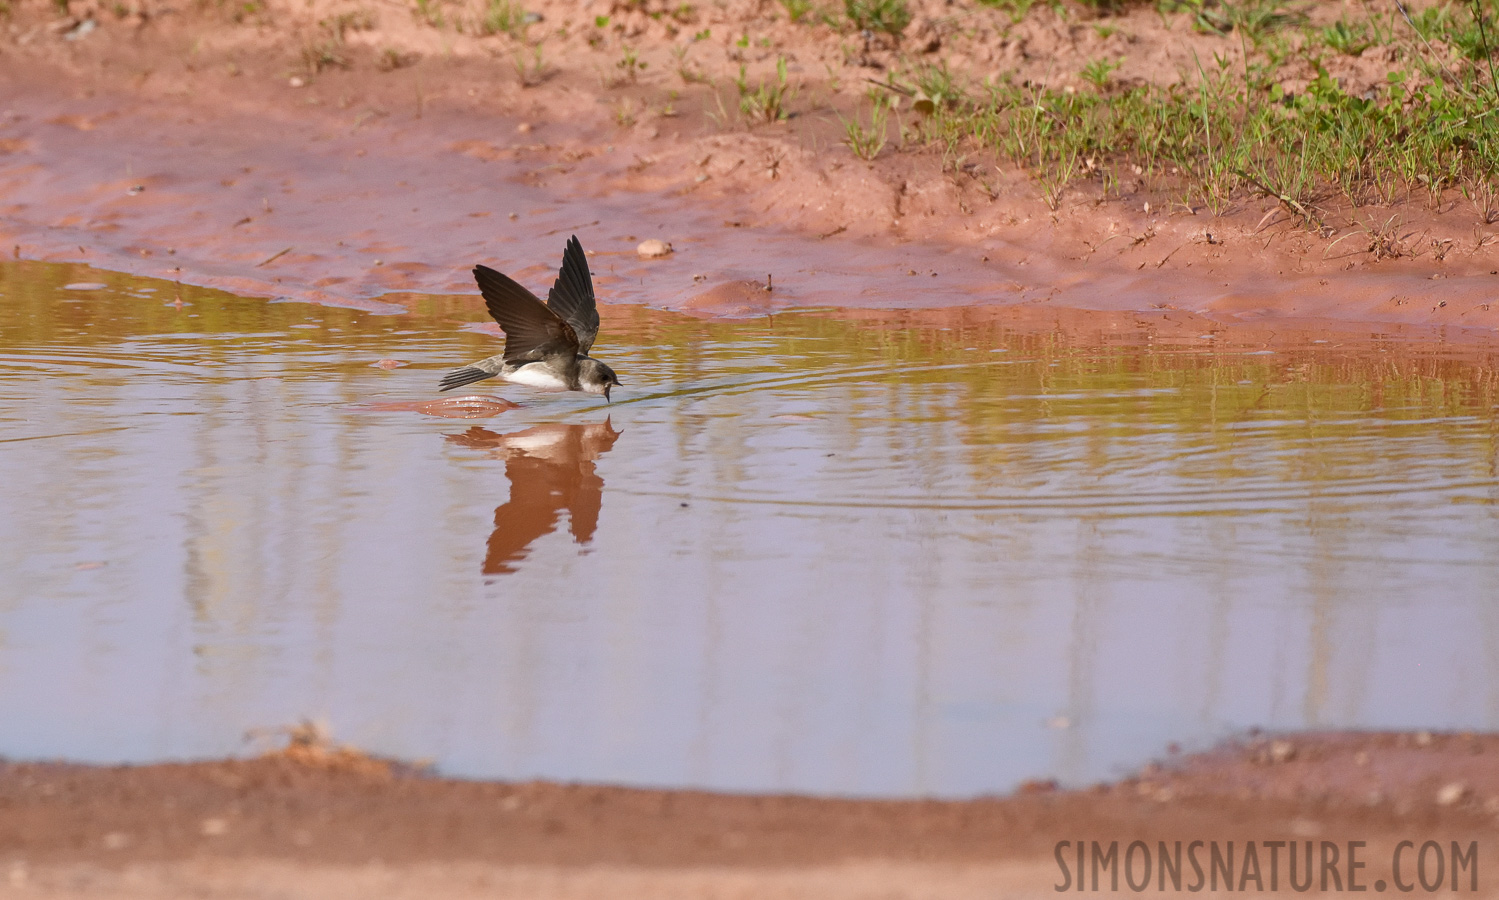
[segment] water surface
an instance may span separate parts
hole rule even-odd
[[[0,264],[0,755],[117,762],[245,753],[245,732],[321,717],[341,740],[457,775],[865,795],[974,795],[1049,776],[1074,785],[1118,774],[1176,742],[1195,747],[1244,727],[1499,728],[1499,427],[1492,356],[1386,343],[1277,351],[1096,341],[983,326],[891,329],[824,310],[713,322],[639,308],[607,308],[597,352],[627,383],[608,407],[593,397],[474,386],[523,406],[473,421],[422,414],[446,368],[495,352],[477,297],[411,299],[403,316],[256,300],[68,266]]]

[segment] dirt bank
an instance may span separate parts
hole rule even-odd
[[[16,896],[294,896],[443,895],[617,896],[624,891],[687,896],[992,896],[994,890],[1026,896],[1050,893],[1061,877],[1053,855],[1057,841],[1369,841],[1371,860],[1400,840],[1479,841],[1481,876],[1492,870],[1499,791],[1499,738],[1491,735],[1326,734],[1247,739],[1202,755],[1166,759],[1125,781],[1073,793],[1033,784],[1011,796],[964,801],[863,801],[798,797],[758,797],[568,785],[476,783],[429,777],[352,753],[302,747],[254,760],[112,768],[51,764],[0,765],[0,871],[9,871],[0,891]]]
[[[1103,26],[1041,18],[1007,26],[1000,9],[925,3],[901,41],[866,41],[824,25],[791,24],[780,3],[718,2],[673,13],[625,4],[528,4],[538,23],[486,36],[478,6],[272,2],[233,8],[73,3],[65,17],[38,3],[14,5],[0,48],[0,241],[15,257],[79,261],[263,296],[285,295],[396,312],[391,292],[471,292],[467,270],[480,259],[536,282],[548,277],[564,235],[577,232],[592,251],[606,302],[645,303],[712,314],[751,315],[789,306],[946,307],[996,303],[1101,310],[1179,309],[1223,322],[1272,316],[1475,328],[1488,335],[1499,322],[1499,228],[1459,193],[1326,213],[1323,233],[1306,227],[1274,199],[1241,197],[1218,215],[1185,201],[1170,179],[1143,177],[1111,193],[1087,180],[1066,188],[1053,210],[1035,178],[976,153],[955,168],[935,149],[898,141],[870,163],[843,146],[841,116],[854,115],[871,80],[936,62],[974,79],[999,72],[1064,82],[1083,60],[1123,40],[1132,77],[1170,80],[1192,54],[1232,53],[1237,37],[1200,35],[1177,20],[1140,9]],[[739,65],[757,85],[775,77],[776,60],[789,60],[789,119],[755,126],[737,112]],[[668,240],[677,252],[661,260],[639,260],[633,248],[647,236]]]

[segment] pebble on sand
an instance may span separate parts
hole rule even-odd
[[[1441,787],[1436,796],[1437,805],[1445,807],[1455,805],[1466,799],[1468,792],[1467,786],[1460,782],[1454,782]]]
[[[670,255],[673,251],[672,245],[658,239],[648,239],[638,244],[637,253],[641,258],[648,259],[664,257]]]

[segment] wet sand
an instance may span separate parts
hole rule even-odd
[[[788,28],[767,4],[705,7],[700,24],[719,36],[699,43],[649,17],[593,35],[566,4],[537,3],[553,60],[543,83],[521,88],[511,57],[520,44],[421,26],[404,7],[368,11],[371,27],[349,30],[340,66],[313,73],[299,56],[341,6],[320,4],[272,4],[251,21],[144,6],[123,20],[101,10],[94,32],[69,42],[40,8],[20,7],[0,67],[8,98],[0,115],[0,242],[17,258],[78,262],[261,296],[287,296],[393,312],[400,292],[471,293],[467,270],[479,259],[526,278],[549,272],[564,236],[577,232],[591,252],[605,303],[643,303],[704,314],[755,315],[791,306],[914,308],[996,305],[1068,310],[1182,310],[1224,324],[1286,317],[1492,330],[1499,322],[1499,224],[1485,224],[1458,194],[1428,205],[1413,196],[1388,209],[1344,210],[1324,236],[1299,228],[1271,200],[1244,198],[1220,217],[1182,204],[1173,184],[1144,184],[1117,200],[1079,184],[1053,212],[1030,177],[972,154],[973,177],[946,174],[940,152],[912,148],[862,163],[840,144],[840,121],[882,69],[841,60],[839,36],[823,28]],[[740,62],[762,76],[776,54],[736,49],[729,35],[751,29],[791,56],[799,89],[790,121],[749,128],[716,108]],[[1168,68],[1183,50],[1208,52],[1143,10],[1121,20],[1144,48],[1130,53]],[[1369,216],[1399,219],[1402,251],[1394,260],[1369,251]],[[974,79],[992,71],[990,65],[947,50],[909,62],[950,64]],[[634,246],[654,236],[677,250],[662,260],[639,260]],[[619,55],[627,49],[649,62],[630,79],[617,78]],[[719,87],[682,79],[671,54],[686,45],[688,66]],[[1034,33],[1022,72],[1058,38]],[[388,71],[385,50],[411,62]]]
[[[60,764],[11,764],[0,767],[0,872],[0,895],[61,897],[621,896],[924,897],[1044,896],[1064,879],[1053,852],[1058,841],[1240,841],[1302,841],[1368,841],[1366,884],[1387,876],[1389,854],[1399,840],[1478,842],[1479,895],[1490,895],[1499,789],[1499,739],[1492,736],[1369,733],[1250,737],[1206,754],[1165,759],[1129,779],[1088,790],[1063,793],[1038,783],[1005,797],[960,801],[867,801],[775,796],[744,796],[543,783],[503,784],[443,780],[326,745],[298,746],[259,759],[121,768],[94,768]]]

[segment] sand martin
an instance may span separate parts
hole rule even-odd
[[[553,391],[584,391],[605,396],[609,401],[611,387],[621,385],[611,367],[587,355],[597,335],[599,320],[593,287],[585,255],[575,235],[566,243],[562,267],[545,303],[506,275],[482,265],[475,266],[474,275],[490,313],[503,330],[507,338],[503,353],[456,369],[441,379],[440,390],[445,391],[496,376],[510,382]]]

